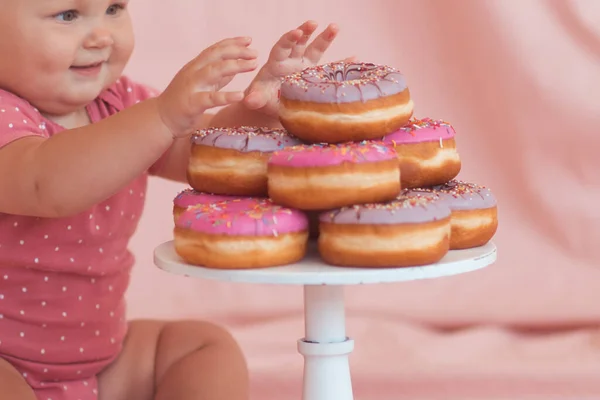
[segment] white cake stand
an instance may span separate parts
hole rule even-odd
[[[308,253],[304,260],[296,264],[281,267],[252,270],[215,270],[185,264],[175,251],[171,240],[157,247],[154,254],[154,262],[160,268],[171,273],[197,278],[236,282],[304,285],[305,337],[298,341],[298,351],[304,358],[303,400],[353,400],[353,395],[348,357],[354,346],[354,341],[346,336],[343,289],[344,285],[351,285],[406,281],[441,277],[470,272],[487,266],[496,261],[496,247],[492,242],[475,249],[451,251],[437,264],[420,267],[385,269],[362,269],[333,267],[325,264],[320,260],[314,243],[310,244]]]

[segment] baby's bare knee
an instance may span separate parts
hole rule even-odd
[[[209,322],[193,321],[179,321],[166,324],[161,332],[157,347],[157,375],[161,376],[168,368],[194,353],[213,354],[218,353],[221,360],[238,366],[244,368],[246,364],[245,358],[241,349],[237,342],[229,331],[222,327]]]
[[[224,328],[211,323],[203,322],[182,321],[169,323],[162,330],[157,351],[156,364],[157,399],[186,398],[193,395],[197,398],[211,398],[248,399],[249,377],[248,370],[245,359],[240,348],[231,334]]]
[[[36,400],[36,396],[21,374],[11,365],[6,361],[0,358],[0,400]]]
[[[209,322],[201,321],[177,321],[166,325],[161,333],[161,342],[177,342],[183,345],[185,344],[196,347],[204,347],[214,345],[227,345],[238,346],[231,333],[223,327]]]

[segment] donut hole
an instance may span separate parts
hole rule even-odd
[[[342,65],[330,67],[324,69],[324,79],[330,81],[351,83],[354,81],[359,81],[365,78],[372,70],[377,68],[377,66],[373,64],[342,64]]]

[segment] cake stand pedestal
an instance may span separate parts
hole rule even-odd
[[[154,261],[159,268],[171,273],[197,278],[246,283],[304,285],[304,297],[305,335],[298,342],[298,351],[304,358],[303,400],[353,400],[351,377],[348,358],[354,347],[354,341],[346,335],[344,300],[343,290],[345,285],[352,285],[407,281],[442,277],[469,272],[488,266],[496,261],[496,246],[491,242],[479,248],[455,251],[451,251],[438,263],[420,267],[382,269],[333,267],[323,263],[316,250],[316,244],[311,242],[306,256],[301,262],[291,265],[280,267],[250,270],[220,270],[203,268],[186,264],[175,252],[173,242],[169,241],[155,248]]]

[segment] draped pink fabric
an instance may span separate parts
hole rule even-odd
[[[489,186],[498,196],[500,225],[495,241],[499,249],[498,263],[484,270],[439,280],[347,288],[349,334],[357,340],[352,363],[358,398],[400,399],[405,398],[547,398],[550,393],[561,399],[600,393],[595,375],[600,369],[600,249],[600,134],[600,3],[594,0],[462,0],[288,1],[266,0],[176,1],[167,6],[160,0],[132,3],[138,37],[138,49],[127,74],[161,89],[182,64],[207,45],[225,36],[251,34],[264,59],[278,35],[308,18],[339,23],[343,32],[327,58],[333,60],[355,55],[362,60],[393,65],[406,74],[416,106],[416,115],[446,119],[454,124],[464,167],[459,177]],[[155,181],[151,183],[147,211],[133,245],[138,262],[129,296],[131,316],[204,317],[229,324],[246,350],[253,373],[256,398],[276,399],[298,394],[302,364],[294,343],[302,334],[302,300],[300,287],[277,287],[188,280],[159,272],[152,264],[152,248],[171,237],[170,201],[182,186]],[[238,77],[231,86],[244,87],[250,77]]]

